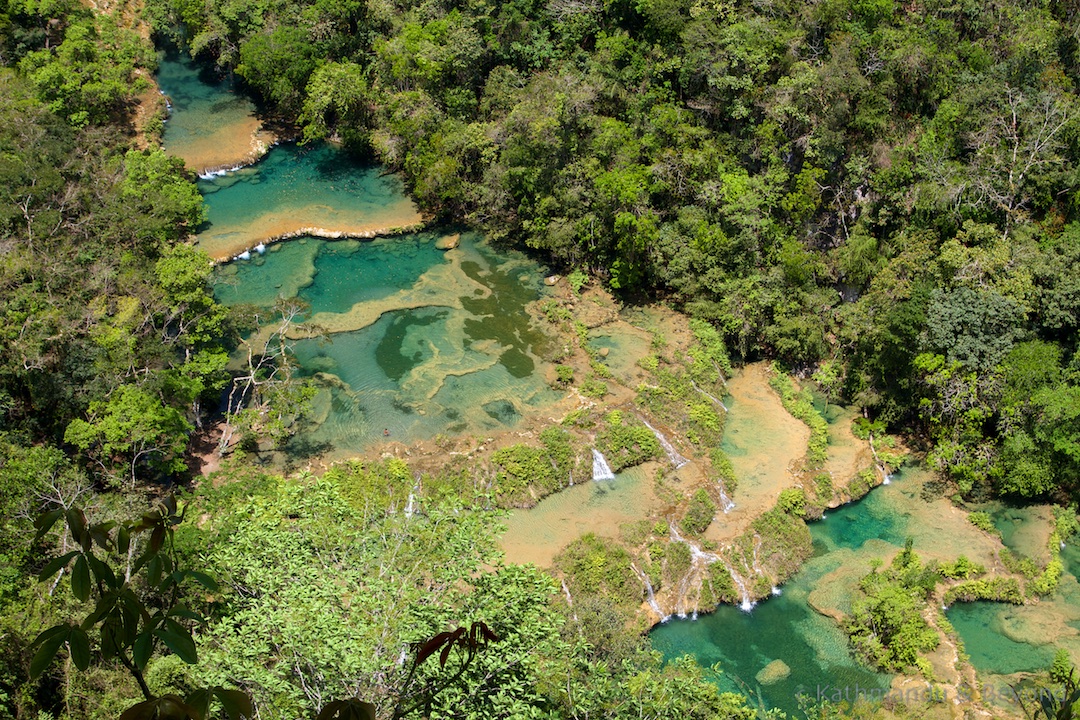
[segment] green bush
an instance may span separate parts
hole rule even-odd
[[[738,479],[736,475],[730,459],[724,451],[718,446],[710,450],[710,459],[712,467],[722,485],[729,496],[733,494],[738,486]]]
[[[923,617],[927,599],[940,577],[933,565],[923,566],[915,553],[909,540],[903,551],[895,557],[889,568],[881,572],[873,571],[860,581],[860,595],[853,600],[851,615],[844,621],[844,628],[855,651],[874,667],[891,672],[904,672],[913,667],[921,669],[926,662],[920,656],[935,649],[939,642],[939,636]]]
[[[1000,537],[1000,532],[993,523],[992,519],[988,513],[981,511],[970,512],[968,518],[970,523],[979,529],[996,536]]]
[[[1025,601],[1018,581],[1012,577],[993,577],[966,581],[948,588],[942,600],[947,606],[957,602],[971,602],[982,600],[1010,603],[1016,605],[1022,605]]]
[[[581,394],[587,397],[595,399],[602,399],[608,392],[608,385],[601,380],[595,377],[590,377],[581,384],[580,390]]]
[[[777,508],[782,512],[799,517],[804,517],[806,512],[806,497],[804,491],[800,488],[787,488],[780,493],[777,503]]]
[[[616,472],[625,468],[638,465],[648,460],[659,457],[661,450],[658,440],[652,431],[640,424],[626,422],[621,411],[612,411],[605,419],[606,428],[597,435],[597,446],[605,456],[612,470]]]
[[[985,574],[986,568],[979,564],[973,562],[961,554],[954,563],[946,563],[939,565],[939,571],[945,577],[951,579],[961,579],[965,580]]]
[[[627,551],[619,546],[615,541],[590,533],[572,542],[554,558],[554,568],[563,575],[567,584],[575,598],[601,597],[615,605],[637,605],[641,600],[643,593],[641,582],[630,567],[632,558]]]
[[[703,532],[709,526],[716,514],[716,506],[706,491],[699,488],[692,496],[687,510],[682,520],[681,525],[684,530],[690,534],[697,535]]]
[[[793,380],[785,374],[774,373],[769,382],[770,386],[777,392],[785,409],[794,417],[806,424],[812,433],[808,442],[806,461],[809,468],[818,468],[827,460],[828,445],[828,425],[826,421],[814,407],[812,397],[808,390],[797,391]]]

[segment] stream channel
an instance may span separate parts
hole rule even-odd
[[[490,432],[511,427],[526,413],[539,411],[560,398],[545,382],[539,357],[545,337],[530,326],[524,306],[543,295],[543,268],[519,253],[490,247],[478,234],[462,233],[455,249],[439,250],[451,231],[398,232],[421,220],[397,177],[355,161],[333,146],[281,144],[254,163],[237,169],[228,164],[252,154],[265,139],[249,102],[178,54],[163,54],[158,79],[172,103],[164,144],[198,173],[209,213],[198,244],[223,263],[215,273],[215,292],[222,303],[256,305],[267,318],[278,298],[299,298],[311,306],[304,318],[322,327],[323,337],[299,341],[294,348],[303,374],[319,381],[314,417],[287,451],[337,457],[359,454],[390,434],[404,443],[445,434]],[[824,687],[887,688],[892,678],[868,670],[853,659],[835,618],[849,609],[851,592],[876,558],[891,556],[911,536],[920,555],[952,560],[959,554],[993,567],[996,541],[976,530],[944,499],[928,502],[919,497],[926,472],[916,467],[811,526],[815,554],[778,594],[745,612],[728,605],[694,619],[672,619],[651,631],[652,645],[669,658],[691,652],[704,666],[721,665],[720,685],[728,690],[759,694],[767,705],[796,712],[799,692],[814,696]],[[1080,554],[1072,546],[1063,552],[1067,572],[1054,599],[1023,608],[981,603],[949,609],[948,616],[965,641],[975,667],[986,676],[1044,669],[1060,645],[1080,661],[1080,587],[1073,573],[1080,568]],[[544,500],[535,509],[513,513],[508,523],[519,547],[507,554],[544,566],[567,541],[588,531],[615,536],[621,523],[647,516],[656,502],[645,469],[625,471],[606,485],[587,482]],[[757,439],[724,439],[736,462],[768,466],[781,439],[757,432]],[[790,417],[740,417],[756,405],[734,396],[728,429],[781,427]],[[993,513],[1009,545],[1017,528],[1039,520],[1001,506]],[[758,675],[775,660],[783,660],[791,674]],[[388,236],[364,240],[316,238],[307,231],[325,236]],[[747,476],[743,494],[761,485]]]

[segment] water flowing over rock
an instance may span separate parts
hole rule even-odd
[[[593,481],[607,480],[611,480],[615,479],[615,475],[603,455],[595,447],[592,451],[593,455]]]
[[[689,570],[681,579],[675,590],[675,595],[672,601],[674,613],[681,618],[687,617],[687,607],[696,618],[697,601],[691,597],[691,592],[696,590],[700,594],[701,585],[704,580],[708,566],[717,562],[724,562],[719,555],[702,550],[699,546],[683,537],[679,532],[675,524],[671,523],[669,527],[670,541],[686,544],[691,553],[691,562]]]
[[[723,483],[718,483],[719,492],[722,505],[722,511],[726,514],[735,508],[736,504],[730,498],[727,494]]]
[[[640,418],[646,427],[654,434],[675,468],[678,469],[686,465],[690,461],[686,458],[680,455],[674,447],[661,432],[654,427],[644,418]]]
[[[629,566],[642,582],[647,594],[647,600],[650,606],[659,618],[662,624],[670,620],[671,615],[664,613],[657,600],[650,580],[646,574],[642,571],[633,563]]]
[[[696,391],[705,396],[725,411],[725,412],[729,412],[729,410],[725,403],[710,393],[706,391],[696,384],[696,382],[691,381]]]

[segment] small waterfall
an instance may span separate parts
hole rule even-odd
[[[689,460],[679,454],[674,447],[660,431],[655,428],[644,418],[640,418],[644,424],[656,437],[676,470],[688,464]]]
[[[632,570],[639,578],[642,582],[647,594],[647,600],[650,606],[660,619],[660,623],[665,623],[671,618],[671,614],[665,614],[657,602],[651,582],[646,574],[642,571],[632,562],[630,566]]]
[[[718,485],[723,512],[726,514],[736,507],[735,503],[730,498],[727,494],[724,486],[722,482],[718,482]]]
[[[771,591],[772,596],[778,596],[782,595],[782,590],[780,587],[776,586],[772,586]]]
[[[885,485],[889,485],[891,482],[891,474],[885,474],[884,477],[882,484]]]
[[[729,412],[728,407],[719,399],[701,388],[693,380],[691,382],[696,391],[710,399],[715,404],[722,408],[725,412]]]
[[[740,575],[728,564],[724,561],[724,565],[740,593],[741,601],[739,607],[743,612],[750,612],[756,604],[751,600],[746,583]]]
[[[608,480],[614,480],[615,476],[603,455],[596,448],[592,449],[593,459],[593,481]]]
[[[686,544],[691,553],[691,566],[679,583],[676,594],[675,607],[677,613],[680,618],[685,618],[687,614],[686,609],[689,602],[690,591],[696,579],[699,591],[706,568],[713,563],[722,561],[719,555],[704,551],[698,546],[682,537],[673,522],[669,525],[671,542],[678,542]],[[691,612],[696,618],[696,607]]]
[[[407,502],[407,504],[404,510],[405,516],[407,518],[411,518],[415,512],[415,496],[414,492],[410,491]]]
[[[765,576],[759,565],[759,550],[762,544],[762,540],[759,535],[755,534],[752,560],[753,570],[754,573],[760,576]]]
[[[568,587],[565,582],[565,580],[562,580],[561,583],[563,591],[567,600],[568,606],[572,607],[573,605],[572,597]]]

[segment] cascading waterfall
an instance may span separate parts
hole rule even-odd
[[[660,619],[660,623],[665,623],[670,619],[671,615],[663,612],[656,599],[653,587],[647,575],[642,571],[632,562],[630,566],[632,570],[639,578],[642,582],[647,594],[647,600],[650,606]]]
[[[611,480],[615,479],[615,475],[603,455],[596,448],[592,449],[593,459],[593,481],[607,480]]]
[[[735,503],[730,498],[727,494],[724,486],[722,482],[718,482],[719,493],[722,504],[722,511],[726,514],[736,507]]]
[[[689,602],[690,590],[697,580],[696,586],[700,589],[700,585],[704,580],[704,574],[708,566],[716,562],[723,562],[719,555],[709,552],[703,551],[700,547],[681,536],[674,523],[669,524],[670,541],[686,544],[691,553],[691,566],[679,583],[675,605],[676,614],[681,618],[687,617],[686,608]],[[696,609],[691,611],[696,619]]]
[[[415,496],[414,492],[410,491],[407,502],[404,512],[406,518],[412,518],[415,512]]]
[[[756,604],[751,600],[746,583],[740,575],[728,564],[724,561],[724,565],[733,581],[740,591],[741,601],[739,607],[743,612],[750,612]]]
[[[661,432],[654,427],[644,418],[640,418],[644,424],[656,437],[661,446],[664,450],[675,469],[679,469],[687,464],[690,460],[680,455],[674,447]]]
[[[729,410],[725,403],[700,387],[693,380],[691,382],[696,391],[710,399],[715,404],[722,408],[725,412],[729,412]]]

